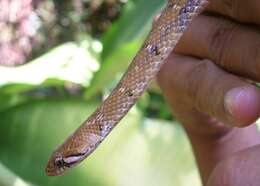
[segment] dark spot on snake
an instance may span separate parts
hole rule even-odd
[[[102,125],[98,125],[99,129],[99,131],[103,131],[103,126]]]
[[[132,91],[130,90],[129,90],[126,92],[128,97],[132,97],[134,95]]]
[[[185,14],[187,12],[185,7],[183,8],[179,11],[179,15]]]
[[[150,54],[159,55],[160,53],[158,47],[159,46],[153,45],[148,45],[148,49]]]

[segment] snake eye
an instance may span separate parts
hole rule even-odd
[[[64,160],[61,158],[57,158],[54,163],[56,167],[63,167],[64,165]]]

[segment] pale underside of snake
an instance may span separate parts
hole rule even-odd
[[[126,114],[146,89],[150,81],[154,78],[166,59],[173,50],[182,35],[190,23],[204,8],[208,3],[209,0],[168,0],[168,2],[154,26],[144,44],[133,60],[128,69],[118,84],[108,97],[94,113],[53,153],[46,167],[46,174],[50,176],[62,175],[67,170],[73,167],[82,161],[93,152],[117,124]]]

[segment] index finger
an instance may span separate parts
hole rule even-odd
[[[260,24],[260,1],[258,0],[213,0],[207,8],[206,11],[214,12],[222,15],[227,16],[235,20],[240,22],[244,22],[254,24]]]

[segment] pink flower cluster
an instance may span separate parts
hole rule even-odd
[[[0,65],[7,65],[11,66],[24,63],[28,57],[31,53],[32,49],[31,41],[32,37],[36,34],[37,29],[40,27],[40,23],[39,19],[35,13],[33,9],[32,0],[0,0],[0,28],[1,32],[0,37]]]

